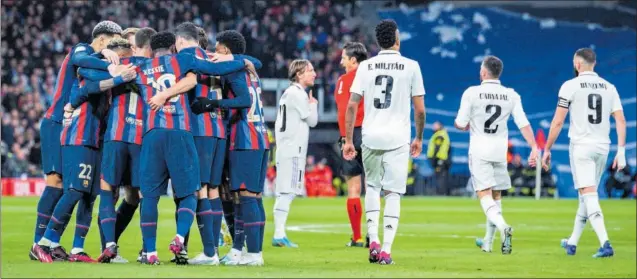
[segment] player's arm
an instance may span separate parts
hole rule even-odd
[[[223,78],[227,81],[236,97],[231,99],[211,100],[206,98],[200,97],[196,99],[199,101],[203,111],[208,112],[212,111],[216,108],[232,108],[236,109],[245,108],[249,108],[252,104],[248,85],[246,80],[244,70],[236,73],[230,74]]]
[[[615,89],[611,115],[614,117],[618,142],[617,151],[616,157],[613,163],[613,168],[619,170],[623,169],[626,165],[625,153],[626,137],[626,122],[624,114],[623,109],[619,95]]]
[[[455,127],[460,130],[465,131],[469,129],[469,125],[471,109],[470,92],[468,88],[463,94],[461,98],[460,108],[459,108],[454,124]]]
[[[420,155],[422,151],[422,143],[425,125],[425,116],[426,114],[424,100],[425,90],[421,72],[419,64],[417,62],[413,62],[414,64],[414,68],[413,75],[411,81],[411,94],[412,100],[414,107],[414,116],[416,128],[416,138],[412,142],[410,148],[410,155],[414,158]]]
[[[71,111],[78,107],[83,103],[87,101],[89,95],[96,94],[100,94],[103,92],[112,88],[128,82],[132,80],[136,77],[136,71],[128,71],[123,74],[117,77],[99,81],[86,80],[85,84],[80,88],[79,93],[69,100],[70,107],[68,110],[65,106],[65,111],[71,110]]]
[[[112,74],[116,68],[116,64],[112,64],[88,53],[88,48],[82,45],[75,48],[73,53],[71,56],[70,61],[72,65],[80,67],[103,70],[107,70]]]
[[[511,114],[517,127],[519,128],[523,137],[531,149],[531,152],[528,159],[529,164],[532,168],[536,165],[537,159],[537,146],[533,130],[523,109],[523,108],[520,96],[516,93],[512,96],[514,96],[512,112]]]
[[[221,75],[226,75],[240,70],[246,67],[247,64],[251,64],[251,62],[244,60],[235,60],[215,63],[207,60],[197,58],[193,55],[186,54],[182,55],[178,55],[179,63],[180,67],[184,67],[183,71],[196,71],[203,74],[216,76]]]
[[[419,95],[421,96],[416,96],[412,97],[412,101],[414,106],[414,116],[416,132],[416,139],[422,141],[425,127],[426,113],[424,99],[424,95]]]
[[[197,74],[190,72],[185,75],[185,77],[181,79],[171,87],[159,92],[148,101],[151,109],[156,111],[163,107],[167,100],[175,96],[186,93],[192,89],[197,85],[198,80]]]
[[[248,55],[240,54],[234,54],[235,61],[236,60],[247,60],[251,62],[256,70],[257,70],[261,69],[263,64],[262,63],[260,60],[254,57]]]
[[[78,74],[86,80],[94,81],[98,81],[105,80],[110,78],[114,78],[108,72],[101,70],[85,68],[79,68],[78,70]]]
[[[364,61],[358,68],[351,86],[349,90],[350,94],[350,99],[349,99],[345,115],[345,140],[346,144],[353,144],[353,135],[355,122],[358,108],[359,104],[363,97],[362,86],[364,72],[363,74],[362,70],[365,63]]]
[[[572,99],[572,96],[574,91],[569,89],[568,82],[565,82],[560,89],[557,107],[552,121],[547,140],[546,144],[544,149],[545,153],[550,152],[551,147],[555,142],[560,133],[569,110],[570,103]]]

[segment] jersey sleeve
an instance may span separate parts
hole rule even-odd
[[[420,67],[418,63],[414,62],[415,66],[414,67],[414,75],[412,78],[411,91],[411,95],[412,97],[425,95],[425,91],[424,84]]]
[[[613,87],[613,100],[611,109],[611,113],[613,113],[617,111],[623,110],[623,106],[622,106],[620,97],[619,96],[618,92],[614,86]]]
[[[79,45],[73,49],[73,53],[71,55],[71,60],[70,58],[72,64],[78,67],[82,67],[96,69],[107,70],[110,64],[108,62],[101,60],[95,56],[91,55],[91,51],[84,45]]]
[[[245,78],[245,71],[241,71],[239,72],[230,74],[225,77],[225,81],[229,83],[232,90],[236,97],[229,99],[222,99],[218,101],[219,107],[226,108],[249,108],[251,105],[251,97],[248,85]]]
[[[292,101],[293,105],[293,107],[297,110],[299,114],[301,119],[303,120],[307,119],[310,115],[310,109],[309,98],[304,94],[305,92],[290,92],[290,101]],[[292,89],[294,90],[296,91],[296,89]]]
[[[570,87],[568,81],[561,86],[561,87],[558,94],[558,106],[561,107],[565,108],[569,108],[574,92]]]
[[[359,65],[350,89],[349,88],[350,93],[355,93],[359,95],[363,95],[362,89],[363,75],[363,68],[366,67],[366,63]]]
[[[186,54],[178,56],[180,67],[182,67],[184,74],[189,71],[194,71],[208,75],[226,75],[240,70],[244,68],[245,64],[243,60],[238,60],[222,62],[215,63],[202,59],[197,58],[193,55]]]
[[[461,98],[461,100],[460,107],[455,120],[455,124],[460,127],[466,127],[469,123],[470,119],[471,107],[470,93],[470,89],[466,89]]]
[[[513,96],[514,96],[512,112],[511,114],[513,117],[515,123],[519,129],[523,128],[529,125],[530,125],[530,123],[527,118],[522,105],[521,98],[518,93],[514,93]]]
[[[78,70],[78,74],[86,80],[95,81],[99,81],[109,79],[113,77],[106,71],[84,68],[79,68]]]

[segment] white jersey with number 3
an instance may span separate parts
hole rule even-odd
[[[425,95],[425,90],[419,64],[415,61],[400,55],[399,51],[389,50],[382,50],[378,55],[360,63],[355,78],[349,92],[364,96],[365,115],[362,126],[362,144],[368,148],[376,150],[390,150],[398,148],[409,143],[411,134],[411,97]]]
[[[519,94],[512,89],[502,86],[499,80],[485,80],[478,86],[474,86],[470,87],[463,93],[460,106],[455,122],[457,126],[464,127],[468,124],[470,125],[470,140],[469,153],[472,158],[478,159],[490,162],[502,162],[506,163],[506,155],[508,147],[508,131],[507,122],[511,114],[518,128],[522,128],[530,124],[524,112]]]
[[[614,85],[599,76],[594,72],[588,71],[579,74],[579,76],[565,82],[560,89],[559,96],[558,106],[569,109],[570,113],[570,123],[568,135],[572,144],[589,144],[596,145],[608,151],[610,140],[609,136],[610,132],[610,116],[612,113],[623,109],[619,95]]]

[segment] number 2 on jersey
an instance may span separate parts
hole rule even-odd
[[[257,122],[261,121],[261,113],[260,108],[261,110],[262,106],[260,98],[261,92],[261,88],[257,86],[256,92],[253,87],[249,86],[249,90],[251,97],[252,104],[249,110],[247,115],[248,119],[248,122]],[[257,102],[259,106],[259,109],[257,109]]]
[[[590,109],[596,111],[594,115],[589,114],[588,119],[589,123],[594,124],[600,124],[602,120],[602,96],[599,94],[594,93],[588,95],[588,106]]]
[[[393,77],[386,75],[378,75],[375,79],[375,85],[379,86],[383,86],[383,80],[385,81],[384,85],[385,85],[383,89],[381,89],[381,94],[384,94],[384,99],[382,103],[380,98],[374,98],[374,107],[377,109],[387,109],[391,104],[391,92],[393,88]]]
[[[493,134],[497,132],[499,125],[496,125],[495,128],[491,128],[490,126],[494,123],[501,114],[502,110],[501,106],[491,104],[486,106],[486,113],[488,114],[493,113],[486,121],[484,125],[484,132],[487,134]],[[496,110],[493,112],[491,111]]]

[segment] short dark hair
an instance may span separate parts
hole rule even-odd
[[[92,38],[96,38],[100,35],[104,34],[110,36],[117,34],[121,35],[122,31],[123,31],[121,27],[121,26],[114,22],[112,21],[106,20],[98,23],[94,28],[92,32]]]
[[[131,45],[127,39],[121,38],[114,38],[108,43],[107,48],[111,50],[122,49],[131,49]]]
[[[169,49],[175,44],[176,40],[176,38],[174,34],[170,32],[166,31],[162,31],[157,33],[151,37],[150,44],[152,50],[155,51],[163,49]]]
[[[581,58],[585,61],[590,64],[592,64],[596,63],[596,54],[594,50],[590,48],[580,48],[575,52],[575,56],[577,56]]]
[[[135,33],[135,43],[137,48],[143,48],[149,45],[150,43],[151,37],[157,33],[154,29],[149,27],[144,27],[146,28],[142,28]]]
[[[206,49],[208,48],[209,43],[207,35],[205,29],[204,29],[201,27],[197,27],[198,33],[198,43],[201,48],[205,50]]]
[[[362,43],[358,42],[348,42],[344,45],[343,49],[345,50],[345,54],[349,57],[351,58],[352,57],[356,58],[357,63],[359,63],[367,59],[368,55],[367,51],[365,47]]]
[[[226,30],[217,34],[216,38],[217,42],[224,45],[234,54],[244,54],[246,49],[246,42],[244,36],[239,32],[235,30]]]
[[[503,63],[498,57],[494,56],[487,56],[483,61],[483,63],[482,63],[485,68],[493,78],[499,78],[502,73],[503,69]]]
[[[398,29],[397,25],[395,21],[390,19],[385,19],[378,24],[375,29],[376,39],[378,44],[382,49],[386,49],[390,48],[395,45],[396,41],[396,30]]]
[[[183,22],[176,27],[174,32],[176,37],[181,37],[185,39],[190,41],[195,40],[193,41],[198,41],[199,37],[198,36],[199,32],[197,28],[198,28],[194,23],[190,22]]]

